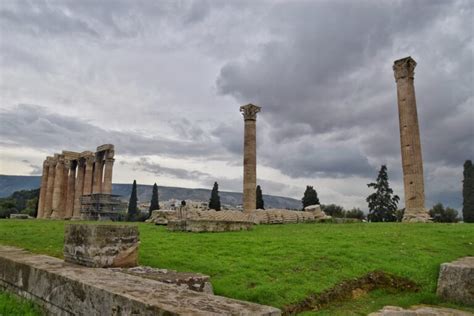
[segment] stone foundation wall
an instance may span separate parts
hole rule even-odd
[[[168,230],[173,231],[201,232],[221,232],[234,231],[249,230],[253,227],[253,222],[234,221],[214,220],[203,220],[202,219],[198,220],[169,221],[167,226]]]
[[[281,315],[280,309],[189,290],[184,288],[136,276],[100,268],[90,268],[67,263],[59,259],[43,255],[36,255],[14,247],[0,246],[0,287],[35,301],[46,308],[50,314],[59,315],[99,315],[103,316],[114,315],[259,315]]]
[[[300,211],[296,211],[281,209],[268,209],[266,210],[256,210],[250,213],[246,213],[239,211],[221,211],[207,210],[209,211],[184,210],[181,215],[182,219],[179,218],[178,211],[163,210],[153,211],[152,218],[148,221],[160,225],[166,225],[171,221],[175,222],[181,220],[186,220],[210,222],[214,221],[229,222],[252,222],[255,224],[279,224],[300,223],[313,222],[331,218],[330,216],[326,216],[322,211],[318,210]],[[179,224],[173,223],[174,227]],[[180,229],[174,228],[171,230],[178,230]]]

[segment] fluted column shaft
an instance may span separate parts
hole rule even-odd
[[[84,187],[83,185],[83,195],[89,195],[93,192],[92,191],[93,169],[94,159],[93,157],[86,157],[85,164]]]
[[[75,187],[74,205],[73,214],[73,218],[75,219],[79,219],[80,217],[80,212],[81,204],[80,199],[83,194],[84,181],[85,171],[85,162],[81,159],[79,159],[77,165],[77,173]]]
[[[400,138],[403,174],[404,178],[405,206],[405,217],[416,217],[421,213],[426,213],[425,208],[424,182],[423,175],[422,153],[416,103],[414,83],[414,70],[416,66],[416,62],[410,57],[395,61],[393,66],[397,87],[397,93],[399,116]]]
[[[102,179],[103,159],[102,153],[97,153],[94,165],[93,186],[92,193],[95,194],[101,193]]]
[[[243,163],[244,167],[243,178],[243,206],[244,212],[253,212],[256,208],[256,114],[260,111],[260,107],[250,104],[249,105],[243,106],[240,109],[243,114],[245,123],[244,132],[244,156]]]
[[[55,173],[57,161],[55,160],[51,160],[49,164],[48,173],[48,177],[47,186],[46,190],[44,207],[43,218],[50,218],[52,211],[52,204],[54,187],[55,177]]]
[[[60,218],[61,209],[63,206],[63,200],[64,180],[64,176],[65,170],[64,163],[64,159],[60,158],[56,164],[55,173],[55,177],[53,193],[52,202],[52,211],[51,218]]]
[[[43,218],[44,216],[44,212],[46,195],[48,178],[49,166],[49,165],[46,159],[43,164],[43,168],[41,180],[40,194],[39,197],[37,213],[37,218]]]
[[[75,189],[76,173],[76,169],[77,165],[76,161],[71,161],[68,178],[67,187],[67,196],[66,201],[65,214],[64,218],[69,219],[72,217],[73,213],[75,198]]]
[[[111,194],[112,192],[112,178],[114,159],[112,158],[108,158],[105,160],[104,177],[103,188],[102,193],[107,194]]]

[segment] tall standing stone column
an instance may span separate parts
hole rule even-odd
[[[103,172],[102,173],[103,165],[103,153],[101,152],[97,152],[96,155],[94,166],[93,185],[92,194],[97,194],[101,193],[102,180],[102,176]]]
[[[90,154],[85,156],[85,173],[84,178],[83,195],[90,195],[92,192],[93,169],[94,160],[94,157],[91,152]]]
[[[52,209],[51,218],[60,218],[62,210],[61,209],[63,206],[63,200],[64,178],[65,169],[64,165],[65,161],[63,156],[59,156],[58,159],[55,170],[55,177],[53,193],[52,202]]]
[[[43,218],[50,218],[52,211],[52,203],[54,187],[55,177],[55,171],[57,162],[57,158],[48,157],[49,163],[48,178],[46,191]]]
[[[41,180],[40,194],[39,197],[37,213],[37,218],[43,218],[44,216],[44,210],[47,187],[48,178],[49,166],[49,164],[47,158],[43,163],[43,168]]]
[[[244,166],[243,183],[243,204],[244,212],[253,212],[256,208],[256,121],[257,113],[261,111],[261,107],[251,104],[239,107],[244,117],[245,126],[244,131],[244,157],[243,162]]]
[[[77,160],[77,173],[75,187],[74,206],[73,211],[73,215],[72,219],[80,219],[80,215],[81,203],[80,199],[83,194],[84,181],[85,171],[85,159],[81,158]]]
[[[405,211],[403,221],[414,221],[425,222],[429,220],[429,215],[425,207],[424,184],[421,146],[415,95],[414,80],[414,70],[417,64],[410,56],[396,61],[395,60],[393,67],[397,88],[397,93],[399,116],[401,151],[404,180],[405,206]]]
[[[112,194],[112,178],[114,159],[114,151],[112,150],[108,150],[106,154],[106,157],[104,171],[104,177],[103,188],[102,193],[107,194]]]
[[[68,165],[69,173],[67,183],[67,190],[66,201],[65,214],[64,218],[66,219],[70,219],[72,217],[73,213],[75,197],[75,189],[76,175],[77,161],[73,160],[69,162],[69,167]]]

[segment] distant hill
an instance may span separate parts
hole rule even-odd
[[[10,195],[15,191],[36,189],[40,187],[40,176],[22,176],[0,175],[0,197],[6,197]],[[159,199],[163,201],[171,199],[184,200],[208,201],[209,199],[211,190],[205,189],[196,189],[175,187],[159,186]],[[295,199],[269,195],[264,195],[265,208],[283,208],[296,209],[301,207],[301,202]],[[226,192],[220,191],[221,203],[235,206],[242,203],[242,194],[235,192]],[[121,195],[125,201],[128,201],[131,191],[132,184],[113,184],[113,194]],[[152,185],[138,185],[137,190],[139,202],[150,202],[152,190]]]
[[[40,178],[42,177],[36,176],[26,176],[4,175],[0,175],[0,198],[7,197],[16,191],[25,190],[29,190],[36,189],[40,187]]]

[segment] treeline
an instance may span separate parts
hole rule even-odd
[[[8,218],[11,214],[20,213],[29,215],[36,218],[36,213],[39,195],[39,189],[35,189],[33,190],[25,190],[17,191],[8,197],[4,198],[0,198],[0,218]]]

